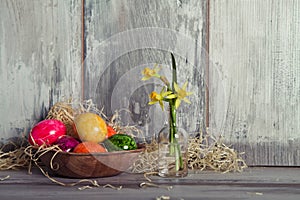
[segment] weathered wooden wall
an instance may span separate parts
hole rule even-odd
[[[209,82],[209,112],[210,128],[215,135],[224,134],[226,144],[231,144],[239,151],[244,151],[247,163],[251,165],[300,165],[300,58],[299,54],[300,40],[300,2],[296,0],[183,0],[151,0],[112,0],[108,1],[96,0],[86,0],[83,6],[81,0],[62,1],[58,0],[0,0],[0,95],[0,131],[1,141],[19,135],[30,128],[33,123],[44,117],[48,108],[63,97],[79,97],[84,88],[84,98],[91,98],[110,115],[116,110],[124,108],[132,112],[120,111],[125,123],[136,123],[145,131],[146,135],[151,135],[159,130],[165,118],[156,114],[162,112],[158,106],[147,107],[148,93],[155,89],[160,90],[158,82],[141,82],[141,71],[144,67],[159,63],[165,66],[170,64],[169,51],[173,51],[177,59],[180,82],[189,81],[188,89],[195,93],[191,98],[192,105],[182,105],[179,116],[181,125],[191,133],[203,128],[205,120],[205,87]],[[84,74],[81,73],[81,12],[85,11],[84,26],[85,59]],[[207,58],[206,52],[209,48],[209,71],[205,70]],[[80,78],[83,74],[84,81],[82,86]],[[209,80],[204,77],[209,73]],[[169,70],[164,71],[170,74]]]
[[[0,135],[2,143],[6,139],[16,136],[20,136],[24,131],[27,133],[28,129],[35,123],[44,117],[49,107],[64,96],[68,98],[73,95],[77,97],[80,92],[81,84],[77,77],[80,73],[81,61],[81,7],[80,0],[63,1],[59,0],[0,0],[0,7],[0,100]]]
[[[117,0],[103,1],[87,0],[85,7],[86,18],[85,22],[86,54],[85,71],[85,98],[92,98],[110,116],[116,110],[125,109],[130,111],[120,111],[123,123],[134,124],[144,131],[145,136],[152,136],[158,133],[163,126],[164,120],[160,106],[148,106],[149,99],[148,95],[154,90],[160,93],[161,87],[157,85],[162,83],[158,80],[154,82],[149,81],[145,82],[141,81],[142,76],[141,72],[146,67],[152,67],[155,62],[164,66],[170,65],[165,71],[171,79],[171,59],[170,52],[174,52],[178,65],[178,74],[179,84],[183,85],[184,81],[189,81],[188,90],[192,90],[194,94],[191,98],[193,104],[189,105],[182,103],[178,116],[180,125],[191,134],[197,131],[203,126],[204,102],[204,64],[206,56],[202,41],[206,34],[205,20],[206,16],[206,1],[192,0],[184,1],[162,0],[125,0],[121,1]]]
[[[241,151],[245,151],[248,163],[262,165],[300,165],[300,46],[300,2],[296,0],[269,0],[265,1],[257,0],[219,0],[210,2],[210,58],[213,62],[213,66],[219,70],[221,79],[225,89],[226,101],[224,109],[211,113],[216,116],[224,115],[222,130],[227,142],[232,144]],[[210,81],[213,87],[214,82]]]

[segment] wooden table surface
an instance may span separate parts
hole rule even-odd
[[[71,187],[61,186],[52,182],[44,176],[35,168],[32,174],[28,174],[26,170],[14,171],[0,171],[0,200],[36,199],[75,200],[82,200],[125,199],[129,200],[138,199],[163,199],[181,200],[194,199],[203,199],[207,200],[224,199],[232,199],[236,200],[241,199],[261,199],[300,200],[300,168],[247,168],[241,173],[229,173],[223,174],[216,172],[209,171],[195,172],[190,172],[187,177],[176,179],[163,178],[155,176],[150,176],[152,183],[159,185],[161,187],[140,187],[140,184],[147,181],[142,174],[134,174],[124,173],[113,177],[92,179],[97,181],[100,186],[82,190],[78,189],[88,185],[85,183]],[[55,177],[59,181],[66,183],[76,182],[79,179],[71,179]],[[109,188],[102,188],[105,184],[110,184],[114,186],[122,186],[122,189],[118,190]]]

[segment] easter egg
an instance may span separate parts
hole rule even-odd
[[[88,113],[83,113],[76,116],[74,120],[75,130],[77,134],[79,139],[82,141],[89,141],[98,143],[103,141],[106,139],[107,131],[107,126],[105,121],[98,115],[94,113],[86,112]]]
[[[92,153],[107,152],[105,148],[100,144],[94,142],[88,141],[84,142],[83,142],[79,144],[74,148],[73,152],[76,153]]]
[[[117,134],[117,133],[114,128],[108,125],[107,126],[107,133],[106,138],[108,138],[112,136],[113,135]]]
[[[57,141],[57,139],[64,135],[66,135],[66,127],[63,122],[60,121],[55,119],[48,119],[41,121],[33,127],[29,135],[29,143],[32,145],[36,145],[40,146],[44,144],[48,146],[52,145],[53,143]]]
[[[66,136],[63,136],[59,138],[58,139],[54,144],[59,146],[60,149],[66,152],[69,152],[73,150],[80,142],[74,138],[68,135],[64,135]]]

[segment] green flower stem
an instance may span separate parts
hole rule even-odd
[[[175,102],[173,99],[170,103],[169,101],[170,111],[170,124],[169,122],[170,127],[169,132],[170,130],[170,136],[169,140],[171,145],[170,146],[170,154],[175,156],[175,167],[176,171],[183,169],[183,162],[181,154],[180,145],[178,142],[178,141],[175,136],[177,133],[176,113]]]
[[[156,67],[155,65],[154,69],[145,68],[142,73],[144,74],[143,80],[147,80],[151,78],[158,78],[166,85],[167,91],[166,93],[164,88],[162,89],[160,94],[153,92],[149,95],[151,100],[148,105],[159,103],[163,111],[164,107],[163,101],[169,103],[169,136],[170,150],[169,148],[170,155],[175,157],[175,170],[178,171],[184,168],[180,145],[176,135],[178,130],[177,131],[176,116],[176,103],[178,103],[177,107],[178,107],[181,99],[187,101],[184,96],[187,96],[191,93],[185,92],[186,84],[184,84],[183,88],[178,89],[177,81],[176,62],[173,53],[171,53],[172,65],[172,83],[170,83],[166,77],[158,74],[158,71],[161,69]],[[178,91],[175,90],[175,86],[176,88]],[[175,101],[178,100],[178,102]]]
[[[176,116],[176,111],[174,103],[174,100],[171,100],[169,104],[170,108],[170,117],[169,115],[170,119],[170,137],[169,139],[172,144],[175,140],[175,135],[177,131]]]
[[[183,169],[183,163],[180,148],[180,144],[178,144],[178,142],[175,136],[177,133],[176,114],[176,110],[175,103],[176,99],[172,99],[169,103],[170,109],[170,136],[169,140],[171,144],[170,149],[170,154],[173,155],[174,155],[175,152],[175,170],[177,171],[181,169]],[[171,52],[172,62],[172,92],[175,93],[174,83],[175,84],[176,83],[177,85],[177,79],[176,64],[175,59],[173,54]],[[170,90],[171,89],[168,84],[168,90]]]

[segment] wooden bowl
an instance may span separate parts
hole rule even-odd
[[[53,172],[57,175],[65,177],[74,178],[90,178],[105,177],[114,176],[119,174],[127,170],[133,163],[137,159],[139,154],[145,149],[142,148],[140,149],[124,151],[119,151],[103,153],[93,153],[89,154],[85,153],[76,153],[62,152],[50,151],[41,156],[41,162],[47,166]],[[52,169],[50,163],[52,158]],[[57,153],[54,158],[53,157],[55,153]]]

